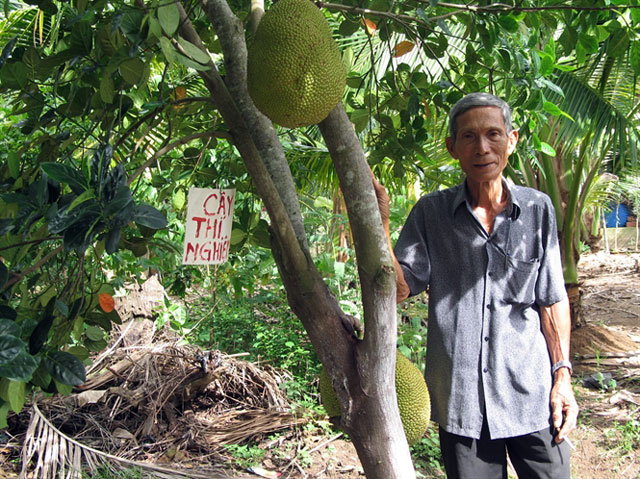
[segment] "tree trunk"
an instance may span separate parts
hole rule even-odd
[[[582,291],[578,282],[573,284],[566,284],[565,287],[567,291],[570,308],[571,320],[571,328],[572,330],[577,328],[583,326],[582,315]]]
[[[362,148],[340,104],[320,126],[338,173],[348,212],[353,235],[363,296],[363,310],[367,329],[362,340],[354,336],[355,319],[344,313],[314,265],[304,233],[297,195],[281,145],[272,124],[255,109],[246,89],[246,49],[242,24],[223,0],[200,0],[220,39],[227,74],[224,81],[211,61],[209,70],[200,73],[229,131],[271,219],[272,251],[286,290],[289,304],[302,323],[332,382],[343,413],[342,421],[356,448],[368,479],[413,479],[415,474],[397,406],[395,391],[395,359],[396,333],[395,276],[368,168]],[[205,50],[182,5],[177,1],[181,16],[180,29],[182,37]]]

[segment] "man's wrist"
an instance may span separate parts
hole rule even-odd
[[[551,369],[552,376],[555,376],[555,373],[564,368],[568,371],[570,376],[572,373],[572,365],[570,361],[566,360],[561,360],[555,363],[554,363]]]

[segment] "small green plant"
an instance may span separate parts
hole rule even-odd
[[[619,443],[623,451],[627,452],[631,452],[636,449],[640,448],[640,421],[633,419],[623,424],[616,423],[616,428],[619,432],[621,436]]]
[[[444,467],[440,447],[438,431],[433,424],[430,424],[426,433],[422,439],[411,447],[411,452],[417,472],[423,475],[423,477],[434,477],[436,474],[443,475]]]
[[[257,446],[240,445],[236,444],[224,445],[224,448],[232,455],[233,459],[237,466],[243,469],[259,464],[266,453],[266,451]]]

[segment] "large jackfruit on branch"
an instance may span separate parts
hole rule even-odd
[[[427,429],[430,417],[430,399],[424,378],[419,368],[401,353],[397,351],[396,366],[396,392],[399,410],[403,426],[409,445],[413,445],[421,439]],[[319,386],[322,403],[329,417],[337,417],[341,415],[341,411],[337,398],[325,369],[323,368],[320,375]]]
[[[247,71],[249,92],[257,108],[275,123],[285,127],[293,128],[315,124],[323,120],[341,99],[346,80],[346,74],[339,50],[332,36],[330,28],[322,12],[309,0],[280,0],[264,14],[248,51]]]

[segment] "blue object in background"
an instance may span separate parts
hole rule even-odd
[[[611,210],[605,216],[605,221],[606,227],[611,228],[618,226],[619,227],[625,227],[629,213],[627,206],[624,204],[615,204],[613,203],[608,205]]]

